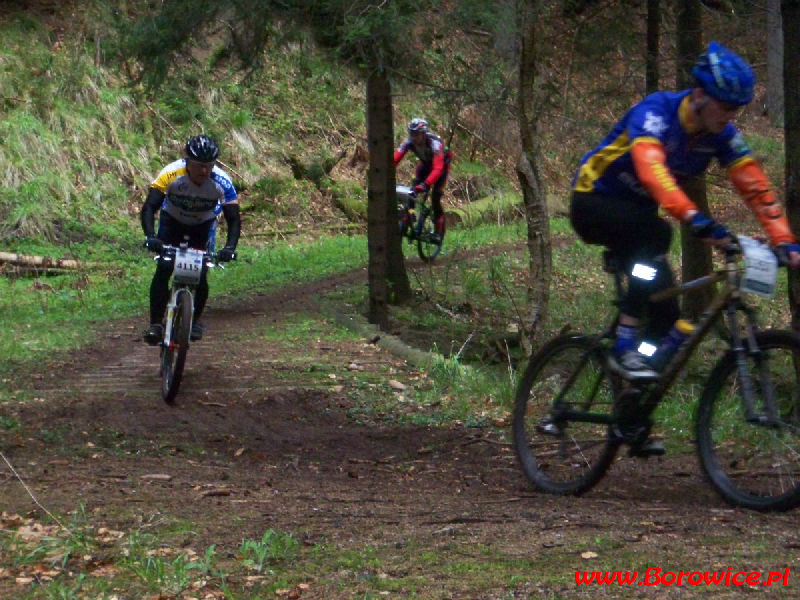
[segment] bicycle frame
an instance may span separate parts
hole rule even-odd
[[[189,324],[190,329],[193,321],[194,309],[194,287],[186,284],[177,284],[173,283],[170,300],[167,306],[166,320],[162,345],[166,347],[170,347],[172,343],[172,327],[174,314],[179,302],[179,296],[182,294],[188,294],[191,309],[192,319]]]
[[[751,423],[774,424],[778,422],[773,389],[769,377],[762,377],[766,415],[756,415],[753,400],[754,396],[752,379],[744,360],[746,354],[761,356],[754,334],[758,329],[755,311],[743,302],[739,284],[742,272],[737,260],[738,252],[735,248],[727,248],[724,267],[713,273],[652,295],[650,301],[662,301],[694,290],[703,289],[721,282],[723,287],[715,296],[700,317],[693,331],[667,364],[654,388],[647,393],[643,405],[645,412],[650,414],[668,391],[696,348],[725,312],[730,349],[736,354],[737,368],[742,383],[744,410],[747,421]],[[745,315],[745,337],[741,333],[738,315],[740,309]]]
[[[736,258],[738,253],[733,247],[726,250],[725,267],[713,273],[659,292],[650,297],[650,301],[662,301],[723,282],[723,286],[701,316],[695,328],[665,366],[657,382],[649,385],[643,394],[641,406],[645,416],[649,416],[662,400],[697,347],[725,311],[727,318],[727,330],[730,336],[730,347],[736,353],[738,369],[742,381],[744,409],[748,422],[773,425],[778,423],[773,390],[768,377],[764,377],[762,383],[765,390],[766,414],[757,415],[753,403],[753,386],[751,377],[744,365],[744,357],[747,352],[757,356],[759,352],[755,337],[757,327],[755,311],[743,303],[739,285],[741,270]],[[615,418],[608,415],[565,409],[554,414],[554,418],[576,419],[587,422],[612,424]],[[622,274],[614,266],[611,270],[614,276],[617,297],[621,297],[622,285]],[[618,312],[610,325],[597,339],[611,339],[619,316]],[[578,371],[568,380],[554,402],[557,407],[562,397],[570,390]],[[737,314],[740,309],[746,316],[746,345],[740,330]],[[596,389],[588,396],[590,402]],[[589,360],[588,354],[581,364]]]
[[[435,240],[433,228],[432,210],[427,201],[428,197],[428,191],[418,197],[409,186],[396,185],[396,196],[398,204],[398,212],[401,237],[408,239],[409,243],[417,242],[417,248],[419,256],[425,262],[429,262],[436,258],[441,250],[441,238]],[[415,205],[416,221],[412,220],[409,206],[413,201]]]
[[[405,235],[411,240],[418,240],[420,237],[422,225],[425,218],[429,215],[430,211],[427,200],[429,191],[427,191],[421,196],[417,196],[409,186],[396,186],[396,194],[405,196],[402,201],[402,212],[410,216],[409,209],[409,203],[413,200],[415,204],[414,209],[418,216],[412,227],[411,221],[409,219],[409,226]]]
[[[172,287],[167,309],[163,336],[161,344],[161,360],[162,398],[169,404],[173,403],[178,392],[184,370],[185,362],[191,338],[191,330],[194,317],[195,303],[194,294],[205,273],[213,265],[214,254],[206,251],[189,248],[187,240],[180,247],[164,246],[158,258],[165,263],[172,263]],[[176,330],[176,320],[179,324]]]
[[[170,261],[174,263],[170,301],[167,306],[166,323],[162,345],[169,348],[172,342],[172,326],[174,313],[179,303],[179,296],[184,293],[188,294],[191,308],[192,320],[194,313],[194,293],[204,271],[213,266],[213,257],[212,253],[190,249],[185,243],[178,247],[165,245],[164,250],[159,258],[165,261]]]
[[[580,495],[599,482],[613,462],[620,445],[629,445],[629,457],[646,457],[664,453],[651,443],[652,414],[702,341],[718,323],[726,346],[705,378],[693,422],[697,451],[705,476],[724,499],[733,505],[763,511],[792,509],[800,504],[800,336],[788,329],[760,329],[755,306],[743,299],[748,293],[771,296],[776,286],[777,264],[771,251],[763,244],[743,236],[725,250],[725,265],[714,273],[651,295],[650,301],[662,301],[716,284],[719,288],[694,327],[653,380],[629,380],[608,360],[621,309],[603,332],[595,335],[563,333],[550,340],[531,358],[517,388],[512,425],[514,447],[525,475],[541,492]],[[606,270],[613,274],[617,289],[617,300],[623,297],[624,270],[608,261]],[[725,315],[725,326],[718,322]]]

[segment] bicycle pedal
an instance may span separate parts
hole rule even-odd
[[[538,432],[546,435],[555,436],[559,436],[563,433],[560,427],[548,418],[544,418],[546,419],[542,419],[537,427]]]
[[[774,427],[776,428],[781,426],[782,422],[780,419],[776,419],[772,418],[765,414],[759,414],[757,415],[747,416],[745,421],[749,424],[761,426]]]
[[[628,453],[629,457],[647,458],[651,456],[663,456],[666,452],[665,448],[660,441],[648,438],[641,444],[629,446]]]
[[[648,439],[650,428],[649,426],[638,422],[618,422],[612,429],[612,437],[618,441],[628,444],[632,447],[644,444]]]

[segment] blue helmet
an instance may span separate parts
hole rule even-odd
[[[703,88],[708,94],[719,101],[741,106],[750,103],[753,98],[754,92],[755,76],[749,64],[738,55],[716,42],[712,41],[705,52],[701,54],[694,66],[692,72],[698,86]]]

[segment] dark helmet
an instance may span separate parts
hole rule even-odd
[[[209,163],[215,161],[219,154],[219,149],[214,139],[205,135],[199,135],[190,138],[186,144],[185,150],[187,157],[195,161]]]
[[[423,133],[427,133],[429,130],[427,121],[421,118],[414,118],[408,123],[407,129],[409,133],[415,133],[419,132]]]
[[[692,74],[696,81],[698,86],[703,88],[708,94],[719,101],[741,106],[750,103],[753,98],[754,92],[755,76],[749,64],[738,55],[713,40],[705,51],[698,59],[692,70]]]

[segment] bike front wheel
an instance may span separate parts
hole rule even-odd
[[[513,444],[524,472],[535,488],[548,493],[578,495],[593,487],[603,476],[613,461],[620,444],[616,437],[609,434],[613,422],[614,400],[613,382],[606,369],[603,351],[596,339],[584,336],[565,335],[553,339],[532,357],[517,388],[513,416]]]
[[[760,352],[747,354],[744,367],[752,384],[752,412],[747,416],[742,392],[743,380],[733,351],[729,351],[717,364],[710,375],[699,404],[696,428],[699,457],[706,476],[725,500],[734,505],[762,511],[785,511],[800,505],[800,338],[788,331],[771,331],[758,334],[756,340]],[[769,409],[767,399],[771,388],[774,410]]]
[[[398,226],[401,238],[406,238],[409,232],[409,228],[410,218],[407,204],[403,202],[398,202],[397,206],[398,222]]]
[[[420,258],[425,262],[431,262],[437,257],[441,250],[442,242],[441,238],[436,234],[434,222],[429,212],[424,211],[419,215],[420,220],[417,226],[416,234],[417,236],[417,247]]]
[[[178,291],[177,304],[172,316],[170,343],[162,345],[161,358],[162,362],[161,369],[162,397],[166,403],[173,404],[181,382],[190,339],[192,312],[192,300],[189,291]]]

